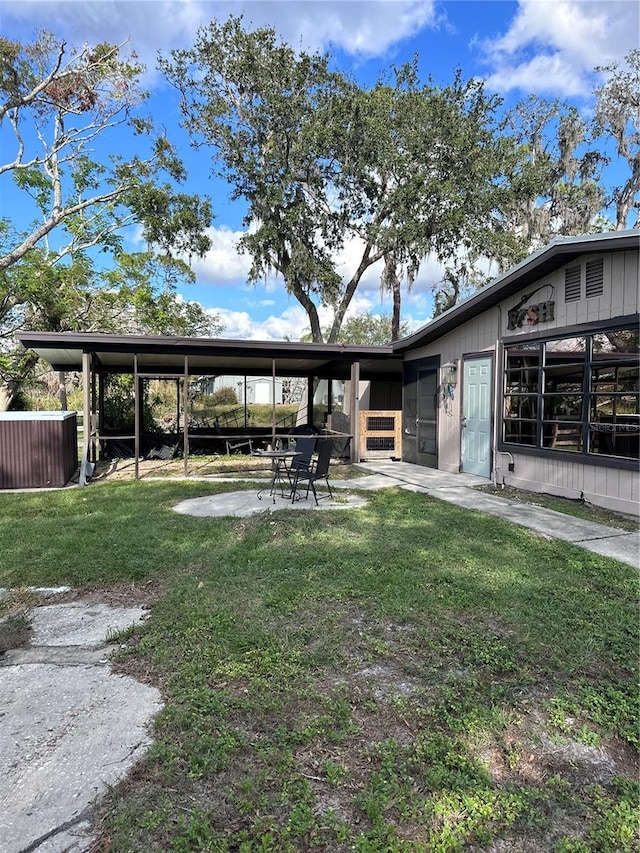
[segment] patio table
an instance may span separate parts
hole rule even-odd
[[[277,450],[255,451],[252,455],[258,457],[271,459],[272,463],[272,476],[268,487],[264,487],[259,490],[257,494],[258,499],[262,499],[262,495],[268,489],[274,503],[276,496],[279,490],[281,497],[285,497],[285,486],[288,490],[287,498],[291,493],[291,483],[287,461],[292,460],[296,457],[302,455],[299,451],[294,451],[281,449]]]

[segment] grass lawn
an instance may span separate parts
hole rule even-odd
[[[638,610],[636,573],[629,567],[560,542],[544,540],[511,524],[400,489],[375,492],[364,509],[220,519],[194,518],[173,513],[170,507],[185,498],[237,488],[220,482],[96,482],[84,490],[0,495],[0,586],[65,585],[103,591],[106,599],[153,600],[152,618],[122,637],[117,667],[159,686],[167,704],[155,722],[155,745],[126,782],[109,792],[101,817],[99,851],[117,853],[140,851],[267,853],[310,851],[377,853],[444,853],[450,851],[601,853],[638,850]]]

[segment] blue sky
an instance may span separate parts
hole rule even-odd
[[[481,75],[490,91],[501,93],[508,105],[530,94],[568,99],[584,112],[589,111],[594,80],[592,68],[618,60],[640,44],[639,3],[635,0],[434,0],[290,0],[255,0],[251,2],[211,2],[198,0],[3,0],[0,10],[0,35],[30,41],[39,29],[49,29],[72,44],[129,41],[148,69],[146,83],[152,92],[147,108],[179,145],[189,171],[189,189],[212,195],[216,219],[211,234],[214,247],[205,259],[194,264],[199,282],[183,290],[185,298],[197,300],[220,315],[225,326],[224,337],[263,339],[297,339],[306,331],[306,315],[276,277],[252,286],[245,283],[250,260],[235,251],[243,209],[228,204],[226,187],[209,180],[209,156],[192,152],[180,127],[173,94],[154,71],[157,52],[191,45],[197,28],[213,19],[224,20],[231,14],[243,14],[248,25],[272,25],[285,41],[308,50],[330,50],[340,68],[356,75],[363,83],[372,82],[381,71],[418,55],[421,75],[446,85],[460,66],[464,78]],[[402,301],[405,318],[413,328],[429,320],[432,308],[431,287],[441,276],[436,264],[426,262],[412,290]],[[362,283],[350,313],[368,311],[390,313],[390,305],[379,300],[379,270],[373,269]],[[345,272],[350,267],[346,251]]]

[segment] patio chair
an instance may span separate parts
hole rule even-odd
[[[332,491],[329,482],[329,471],[332,449],[332,441],[321,441],[320,446],[316,460],[310,461],[305,468],[300,467],[296,470],[294,480],[292,491],[292,504],[296,499],[300,499],[298,492],[298,487],[300,482],[307,484],[306,493],[307,500],[310,488],[315,498],[316,505],[318,505],[318,497],[315,484],[318,480],[325,480],[329,493],[329,497],[333,498]]]
[[[287,469],[290,482],[293,488],[296,473],[300,470],[307,470],[310,464],[315,449],[316,441],[316,437],[306,436],[298,436],[295,441],[295,449],[300,455],[293,457]]]

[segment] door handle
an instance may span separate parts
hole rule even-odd
[[[462,416],[461,419],[460,424],[461,422],[461,428],[466,428],[467,424],[467,420],[466,416]]]

